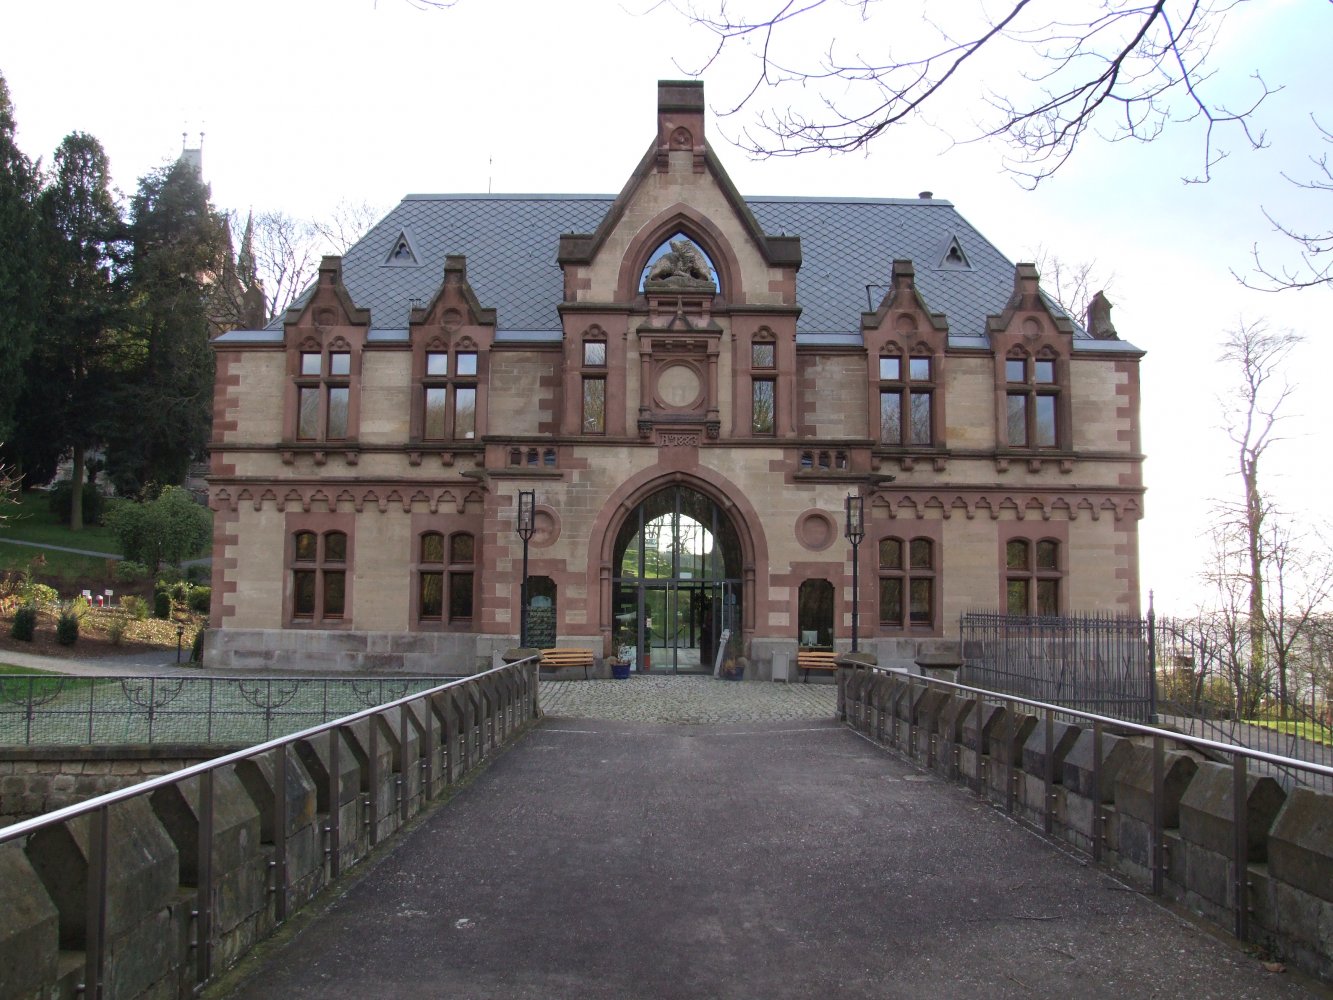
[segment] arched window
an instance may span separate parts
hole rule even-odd
[[[709,281],[721,291],[717,270],[708,254],[696,240],[682,232],[677,232],[659,245],[648,257],[640,277],[638,289],[642,293],[645,289],[645,284],[651,281],[671,280],[670,275],[689,277],[697,281]]]
[[[308,530],[300,530],[291,534],[291,616],[294,621],[318,624],[328,621],[342,621],[346,610],[346,587],[348,552],[348,536],[343,531],[327,531],[322,534]]]
[[[1006,608],[1010,615],[1059,615],[1061,606],[1061,544],[1051,539],[1041,539],[1034,542],[1026,539],[1012,539],[1006,543]]]
[[[897,629],[909,625],[915,627],[931,627],[935,626],[937,545],[929,538],[914,538],[909,541],[894,537],[885,537],[879,541],[879,621],[882,628]]]
[[[429,622],[442,622],[444,603],[444,536],[437,532],[426,532],[420,536],[418,544],[418,578],[417,582],[418,600],[418,621]]]

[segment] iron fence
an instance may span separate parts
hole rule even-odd
[[[961,615],[960,628],[964,662],[959,682],[979,687],[1136,722],[1150,723],[1155,715],[1150,622],[1131,616],[1090,614],[1073,616],[1015,616],[987,611],[971,611]]]
[[[269,740],[443,684],[449,677],[339,678],[266,678],[133,676],[119,677],[87,677],[56,675],[0,675],[0,745],[72,745],[118,743],[199,743],[246,744]]]

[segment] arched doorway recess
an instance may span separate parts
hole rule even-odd
[[[638,673],[712,672],[723,633],[741,639],[742,547],[736,528],[727,513],[709,497],[685,485],[670,485],[650,495],[632,511],[620,527],[613,552],[612,591],[612,651],[629,660]]]

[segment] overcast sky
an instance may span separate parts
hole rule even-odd
[[[710,37],[646,0],[553,2],[462,0],[451,10],[424,10],[405,0],[243,0],[211,4],[175,0],[63,0],[59,3],[6,1],[0,68],[10,87],[23,150],[47,161],[63,135],[78,129],[97,135],[107,150],[117,185],[128,194],[143,173],[176,157],[185,131],[193,147],[202,131],[205,175],[218,208],[321,216],[343,199],[389,208],[408,192],[617,192],[653,137],[656,83],[700,66],[710,50]],[[1119,335],[1147,351],[1142,370],[1144,442],[1149,490],[1141,536],[1144,590],[1155,589],[1159,610],[1186,611],[1203,596],[1196,576],[1206,563],[1212,498],[1237,495],[1233,456],[1218,424],[1227,375],[1216,361],[1224,332],[1244,319],[1295,330],[1308,338],[1293,362],[1287,439],[1275,448],[1266,479],[1277,502],[1307,525],[1333,477],[1325,466],[1333,396],[1322,383],[1331,365],[1329,289],[1272,295],[1244,289],[1230,272],[1249,270],[1254,242],[1276,264],[1293,249],[1271,233],[1260,206],[1295,225],[1329,229],[1333,196],[1299,191],[1282,177],[1310,178],[1309,156],[1326,150],[1309,116],[1333,125],[1326,79],[1333,6],[1321,0],[1264,0],[1244,5],[1229,21],[1211,58],[1223,93],[1241,99],[1254,71],[1282,90],[1267,100],[1256,118],[1270,146],[1249,153],[1224,136],[1231,154],[1207,185],[1183,185],[1180,177],[1199,173],[1202,151],[1199,131],[1183,125],[1151,145],[1086,141],[1063,172],[1029,193],[999,169],[1004,150],[995,144],[952,145],[938,127],[891,133],[865,153],[755,161],[727,142],[750,118],[709,118],[709,138],[742,194],[912,197],[924,189],[949,200],[1013,260],[1029,259],[1039,244],[1068,261],[1094,261],[1107,277]],[[708,103],[719,110],[737,98],[748,81],[745,53],[738,51],[704,75]],[[957,133],[972,118],[977,94],[937,109],[934,122]],[[857,32],[883,31],[883,15]],[[775,99],[760,91],[755,109]]]

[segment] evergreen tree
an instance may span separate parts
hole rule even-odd
[[[123,221],[111,191],[108,159],[97,138],[76,131],[65,138],[55,153],[52,174],[39,199],[45,252],[41,261],[47,276],[46,307],[40,336],[35,339],[26,365],[16,424],[15,453],[33,483],[48,480],[61,456],[70,455],[73,461],[70,526],[74,531],[82,528],[82,490],[86,452],[100,443],[99,427],[109,401],[111,384],[126,348],[119,325],[121,309],[114,281]]]
[[[208,191],[194,167],[183,160],[142,177],[131,204],[129,233],[131,245],[125,283],[130,298],[132,321],[143,348],[138,365],[119,383],[108,429],[108,471],[121,492],[136,492],[147,483],[178,484],[184,481],[190,462],[204,454],[210,432],[214,365],[209,341],[215,317],[225,309],[225,278],[230,264],[224,218],[210,204]]]
[[[0,443],[10,441],[14,433],[14,416],[23,379],[23,366],[31,350],[42,306],[44,277],[41,267],[40,220],[36,203],[39,190],[38,171],[15,143],[16,123],[7,85],[0,74],[0,248],[0,353],[0,414]],[[11,448],[6,450],[10,459],[15,458]]]

